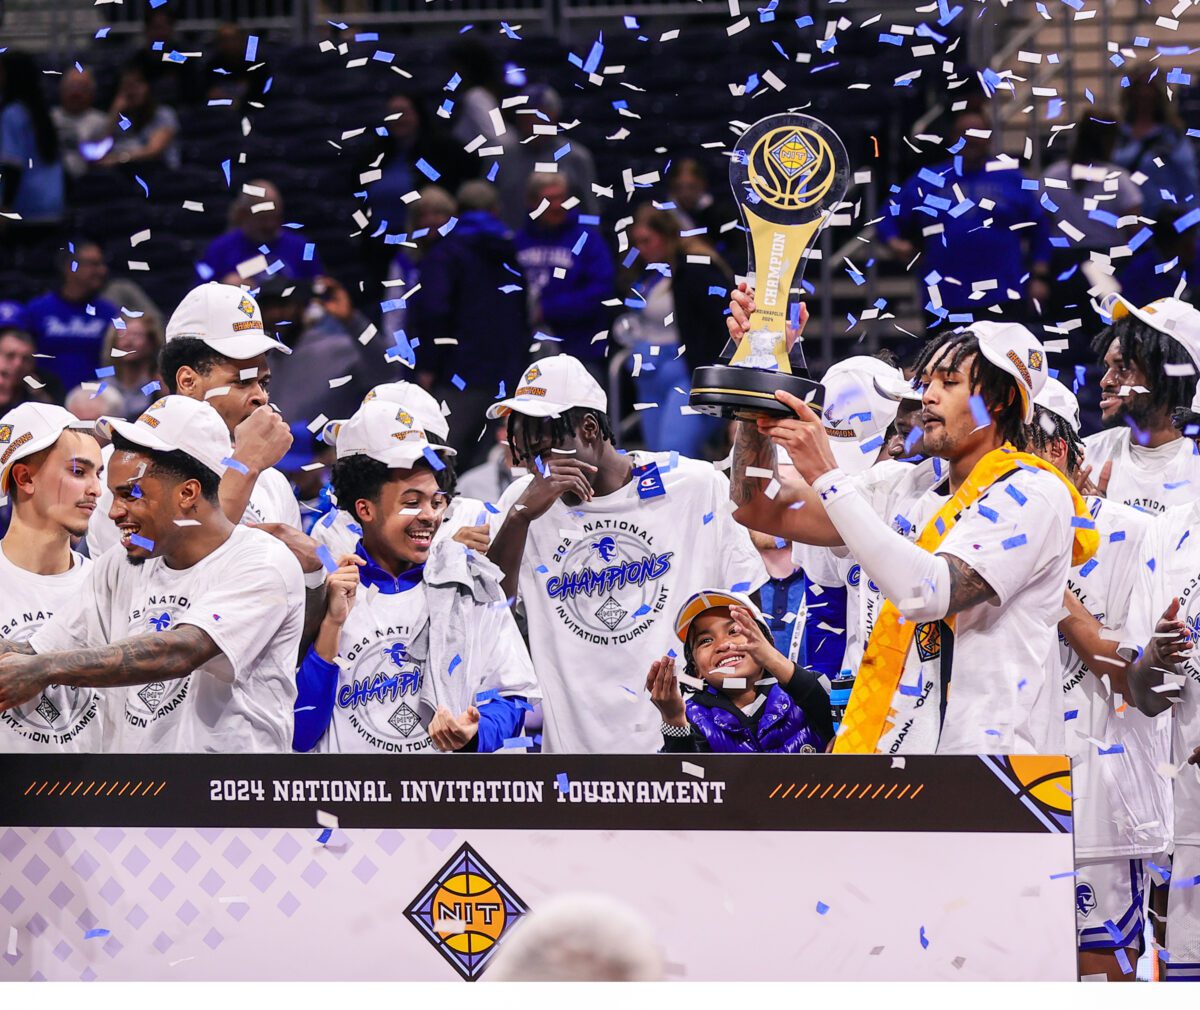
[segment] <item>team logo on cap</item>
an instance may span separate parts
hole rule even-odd
[[[244,314],[248,317],[253,317],[255,309],[255,305],[248,297],[243,295],[237,307]]]
[[[402,408],[396,413],[396,420],[399,421],[409,427],[412,427],[414,422],[412,416],[405,410]]]
[[[921,662],[928,661],[937,658],[941,653],[941,631],[939,622],[930,622],[918,626],[915,638],[915,642]]]
[[[1011,349],[1006,352],[1006,356],[1013,364],[1027,387],[1032,388],[1032,380],[1029,371],[1025,364],[1014,350]]]
[[[153,412],[161,410],[165,407],[166,400],[158,400],[150,405],[137,419],[137,423],[143,423],[152,428],[157,428],[160,423],[159,419],[153,416]]]
[[[13,425],[9,424],[0,425],[0,444],[6,444],[10,442],[13,432]]]
[[[1041,371],[1043,367],[1043,363],[1044,359],[1041,351],[1035,348],[1030,348],[1028,355],[1029,366],[1035,370]]]
[[[542,375],[538,366],[534,365],[529,368],[524,377],[524,381],[527,383],[533,382]]]

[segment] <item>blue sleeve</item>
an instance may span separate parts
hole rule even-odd
[[[805,642],[804,657],[808,667],[832,680],[840,673],[845,650],[846,590],[845,586],[833,587],[821,587],[820,596],[813,593],[810,586],[806,586],[807,618],[805,628]],[[823,623],[829,627],[844,629],[840,633],[817,627]]]
[[[334,664],[328,662],[316,653],[311,644],[296,674],[298,692],[294,713],[293,751],[304,752],[312,750],[326,732],[331,722],[339,677],[339,668]]]
[[[504,740],[518,736],[523,728],[524,714],[528,704],[524,698],[496,696],[485,704],[479,706],[480,720],[476,741],[476,750],[481,753],[491,753],[501,748]]]

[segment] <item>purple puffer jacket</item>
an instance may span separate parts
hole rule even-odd
[[[714,753],[822,753],[826,744],[809,725],[803,710],[777,683],[770,688],[756,723],[751,719],[752,726],[747,727],[746,721],[727,709],[689,699],[686,703],[687,719],[704,737]]]

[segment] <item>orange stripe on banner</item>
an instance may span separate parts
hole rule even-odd
[[[885,800],[890,799],[892,795],[898,787],[898,784],[893,784],[892,788],[888,792],[884,797]]]
[[[807,798],[811,798],[816,793],[819,788],[820,790],[820,783],[814,785],[811,791],[807,794]]]
[[[105,794],[106,797],[110,795],[116,788],[119,783],[115,781]]]
[[[807,784],[803,784],[797,788],[796,792],[793,797],[795,799],[799,799],[803,798],[803,791],[807,788]]]
[[[153,795],[156,796],[160,793],[167,783],[164,781],[158,788]]]
[[[147,783],[141,794],[143,797],[147,794],[154,785],[153,781]]]
[[[820,799],[824,799],[825,797],[833,787],[834,783],[831,783],[825,790],[821,795]]]
[[[62,787],[59,791],[59,796],[61,797],[65,795],[68,788],[71,784],[71,782],[69,779]]]
[[[86,797],[90,792],[92,788],[95,784],[94,779],[89,785],[82,796]]]
[[[871,785],[869,783],[863,790],[862,794],[860,794],[859,798],[867,798],[867,792],[871,789]]]
[[[81,782],[77,784],[71,794],[72,798],[78,790],[83,786],[82,779]]]
[[[847,784],[843,783],[836,793],[830,798],[837,799],[845,789]]]
[[[781,797],[781,799],[786,799],[791,792],[795,785],[795,783],[791,783]]]
[[[871,799],[873,799],[877,797],[880,791],[882,791],[886,783],[882,783],[876,790],[875,793],[872,794]]]
[[[30,785],[25,792],[24,795],[27,796],[37,783],[35,779]]]
[[[779,783],[768,797],[769,799],[773,799],[782,787],[782,783]]]
[[[911,783],[905,785],[904,789],[898,794],[896,798],[899,799],[903,798],[905,794],[911,787]]]
[[[46,780],[39,789],[35,796],[40,796],[41,794],[49,783]]]
[[[129,788],[130,782],[127,780],[120,790],[117,795],[122,797],[128,788]]]
[[[856,783],[852,788],[845,798],[849,799],[853,798],[854,793],[858,790],[859,784]]]
[[[915,799],[918,794],[923,790],[925,784],[920,784],[917,788],[908,799]]]
[[[107,779],[96,789],[97,796],[99,796],[107,783]]]
[[[143,785],[144,780],[139,780],[139,782],[134,786],[132,791],[131,796],[137,793],[138,789]]]

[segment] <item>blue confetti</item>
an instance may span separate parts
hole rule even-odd
[[[430,446],[426,445],[423,450],[422,454],[426,461],[435,472],[437,472],[445,469],[445,465]]]
[[[437,181],[440,177],[440,173],[424,159],[420,158],[415,165],[418,170],[432,181]]]
[[[1006,539],[1002,542],[1002,546],[1006,551],[1027,544],[1027,539],[1026,534],[1022,533]]]
[[[1024,506],[1027,502],[1027,498],[1018,488],[1011,484],[1007,484],[1005,489],[1007,494],[1015,500],[1020,506]]]
[[[103,928],[94,928],[86,931],[84,935],[84,940],[106,937],[110,935],[110,930]]]
[[[1122,744],[1115,744],[1108,748],[1098,748],[1098,754],[1102,756],[1125,753],[1125,749]]]
[[[637,618],[650,612],[651,609],[649,605],[644,604],[632,614],[632,618]]]
[[[491,700],[500,698],[500,693],[498,689],[491,689],[475,694],[474,702],[476,705],[483,704]]]
[[[130,543],[134,546],[142,548],[149,551],[153,550],[155,546],[155,542],[138,534],[132,534],[130,537]]]
[[[816,905],[816,910],[818,914],[823,916],[829,911],[830,907],[825,903],[819,900]]]
[[[451,379],[452,384],[460,391],[464,390],[466,387],[466,382],[458,374],[454,374]]]
[[[925,927],[923,925],[920,927],[919,936],[921,945],[923,949],[928,949],[930,942],[926,935]]]
[[[315,553],[325,569],[331,573],[336,571],[338,566],[327,546],[323,545],[319,545]]]
[[[245,61],[251,63],[256,59],[259,40],[255,35],[248,36],[245,54]]]
[[[566,773],[558,773],[556,777],[556,782],[557,786],[561,792],[565,793],[569,791],[569,779]]]
[[[1181,233],[1193,225],[1200,221],[1200,208],[1196,208],[1179,217],[1174,223],[1174,227],[1177,233]]]
[[[1094,530],[1096,528],[1094,520],[1085,517],[1073,516],[1070,525],[1075,528]]]
[[[1066,871],[1050,875],[1048,879],[1053,880],[1067,878],[1073,878],[1079,875],[1076,871]]]
[[[1080,573],[1081,577],[1086,577],[1097,567],[1098,563],[1096,559],[1092,558],[1083,565],[1080,569]]]
[[[462,662],[460,655],[456,654],[452,659],[449,665],[448,672],[449,675],[453,675],[454,671]]]
[[[505,738],[502,742],[501,749],[529,749],[534,746],[534,742],[532,738],[528,737],[514,737],[512,738]]]
[[[244,475],[248,474],[248,467],[235,459],[228,457],[221,460],[221,464]]]
[[[703,515],[703,523],[706,524],[710,523],[714,517],[714,513],[710,512]]]
[[[148,396],[162,388],[160,383],[156,380],[154,380],[142,386],[141,391],[144,395]]]
[[[140,176],[136,175],[134,177],[136,182],[140,185],[144,192],[147,198],[149,197],[149,186]]]
[[[325,828],[318,837],[317,840],[319,844],[324,845],[329,841],[332,836],[332,828]]]

